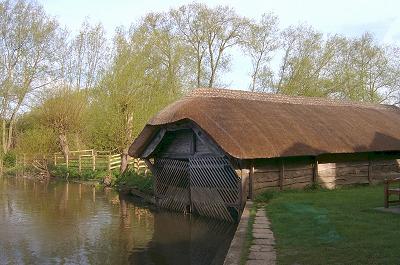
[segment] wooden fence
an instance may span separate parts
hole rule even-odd
[[[109,171],[120,168],[121,164],[121,154],[113,154],[109,151],[96,151],[91,149],[89,150],[82,150],[70,151],[66,157],[61,153],[56,153],[49,155],[22,155],[17,158],[17,164],[21,165],[25,167],[33,162],[38,160],[45,161],[49,164],[66,166],[68,168],[77,168],[79,172],[89,169],[94,171],[97,170],[105,170]],[[128,157],[128,163],[129,167],[133,168],[137,172],[142,172],[146,174],[148,173],[148,169],[144,161],[136,158]]]

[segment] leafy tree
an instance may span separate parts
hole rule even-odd
[[[121,168],[122,172],[126,171],[129,146],[145,124],[148,119],[163,107],[178,97],[182,91],[180,64],[184,58],[182,54],[183,50],[175,36],[162,16],[150,14],[140,24],[133,26],[128,33],[120,29],[115,36],[116,55],[110,70],[105,76],[95,94],[93,100],[91,116],[91,131],[95,133],[94,139],[109,139],[116,150],[121,152],[122,163]],[[99,122],[95,117],[108,117]]]
[[[377,44],[372,35],[368,33],[366,33],[359,38],[350,39],[344,41],[344,47],[338,57],[337,63],[333,69],[334,75],[331,81],[341,85],[337,90],[338,98],[378,103],[389,100],[399,88],[400,82],[399,76],[400,70],[398,58],[398,49],[388,46]]]
[[[69,153],[69,144],[68,135],[74,133],[79,133],[82,131],[83,123],[83,117],[87,102],[87,98],[82,91],[75,91],[65,87],[54,90],[47,93],[42,103],[38,109],[38,115],[40,123],[46,127],[53,130],[54,134],[58,136],[58,142],[65,157],[67,157]]]
[[[26,2],[22,0],[16,1],[7,1],[0,2],[0,99],[1,103],[0,110],[0,119],[2,122],[2,149],[5,154],[10,150],[11,146],[14,129],[16,123],[17,115],[30,96],[37,90],[52,82],[57,75],[59,67],[56,54],[59,46],[60,37],[61,33],[59,29],[57,21],[46,15],[42,7],[32,2]]]

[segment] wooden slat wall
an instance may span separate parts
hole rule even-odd
[[[233,221],[233,219],[227,208],[228,206],[233,207],[238,211],[239,211],[241,201],[240,194],[240,178],[239,178],[227,159],[220,157],[197,157],[188,159],[189,161],[191,200],[194,210],[196,211],[201,215],[222,219],[229,221]]]
[[[318,181],[320,185],[326,188],[332,188],[354,184],[367,184],[371,182],[374,183],[382,181],[386,178],[400,175],[400,160],[375,160],[377,161],[351,162],[325,163],[318,166]]]
[[[382,160],[341,162],[331,163],[319,163],[317,169],[317,181],[322,187],[331,189],[342,186],[354,184],[363,184],[374,183],[382,181],[386,178],[400,176],[400,159],[394,159],[392,160]],[[313,183],[313,161],[306,158],[300,159],[283,159],[283,180],[280,185],[280,178],[282,168],[277,159],[273,159],[255,162],[253,186],[255,196],[256,195],[268,189],[280,189],[282,184],[282,189],[295,188],[303,188]]]
[[[156,172],[154,180],[155,180],[155,195],[157,204],[161,207],[181,212],[185,211],[187,206],[190,204],[189,193],[189,183],[188,166],[188,162],[184,161],[167,159],[157,159],[155,164]]]
[[[278,160],[264,161],[255,164],[254,172],[253,187],[253,191],[255,195],[256,195],[268,189],[278,189],[299,188],[303,188],[308,185],[312,184],[313,174],[313,165],[309,158],[293,160],[295,159],[284,160],[280,163]],[[282,181],[280,181],[280,177],[283,172]],[[283,162],[283,166],[279,164]]]

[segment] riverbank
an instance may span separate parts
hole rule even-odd
[[[17,176],[40,181],[44,181],[47,179],[53,179],[93,186],[101,188],[102,187],[110,187],[119,192],[124,194],[128,194],[139,197],[150,203],[154,203],[153,194],[153,180],[151,174],[129,169],[124,174],[120,174],[119,170],[99,170],[83,169],[79,171],[77,168],[68,168],[63,165],[56,166],[52,165],[48,167],[48,173],[44,174],[33,167],[27,167],[23,168],[17,167],[9,168],[4,171],[4,175],[11,176]]]

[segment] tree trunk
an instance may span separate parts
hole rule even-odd
[[[15,125],[15,118],[13,117],[10,122],[8,132],[8,137],[6,147],[6,152],[8,152],[11,148],[11,146],[13,141],[12,137],[13,135],[13,129]]]
[[[69,148],[67,138],[65,134],[61,133],[60,135],[59,133],[59,139],[60,145],[62,149],[62,153],[63,153],[65,159],[67,159],[67,157],[69,153]]]
[[[133,120],[133,113],[127,111],[125,118],[125,145],[122,151],[121,158],[121,162],[120,173],[124,173],[127,170],[128,166],[128,157],[129,159],[128,151],[132,140]]]
[[[128,165],[128,159],[129,157],[127,148],[124,148],[124,149],[121,155],[121,165],[120,170],[121,174],[125,173],[126,169],[127,171]]]
[[[2,130],[2,143],[3,153],[5,154],[7,151],[6,134],[6,121],[3,117]]]

